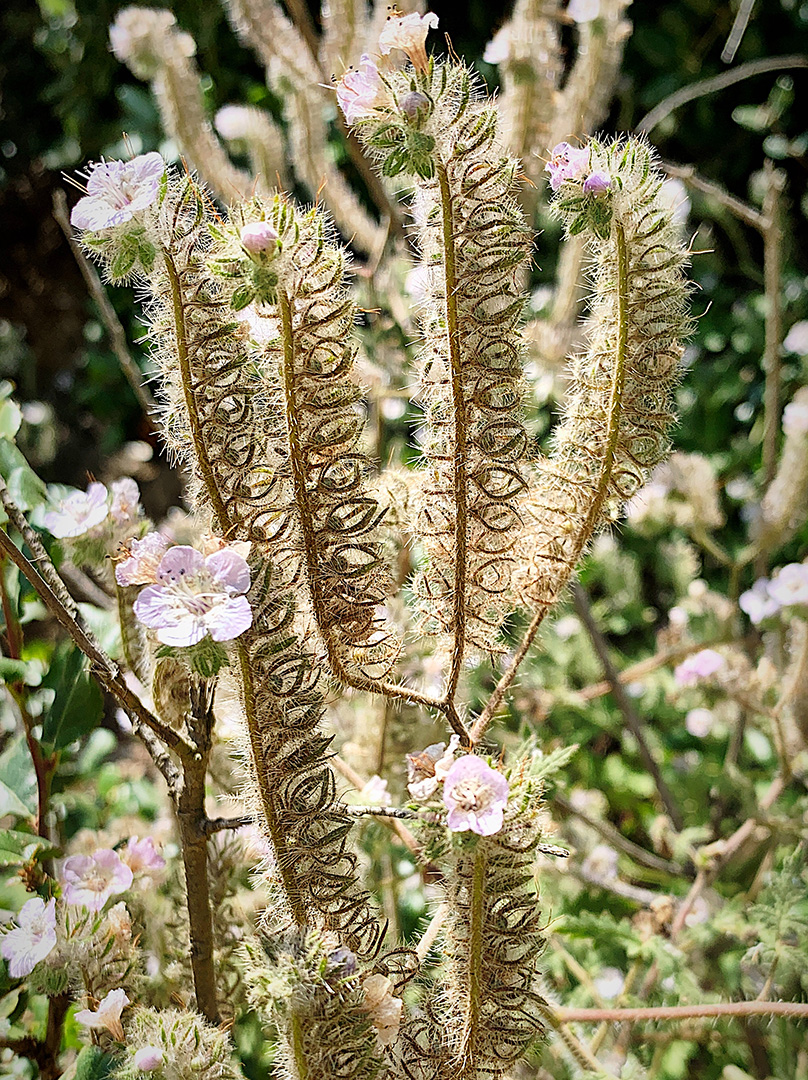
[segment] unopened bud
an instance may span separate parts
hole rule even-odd
[[[243,248],[250,254],[258,254],[265,253],[275,246],[278,236],[274,229],[265,221],[257,221],[243,227],[240,234],[240,241]]]

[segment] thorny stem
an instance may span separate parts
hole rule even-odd
[[[768,487],[775,475],[777,464],[777,446],[780,423],[780,382],[781,378],[780,351],[782,336],[782,274],[780,200],[784,185],[784,175],[767,161],[765,170],[766,187],[763,205],[764,225],[763,229],[764,251],[765,327],[764,365],[765,375],[764,402],[763,461],[764,484]]]
[[[313,612],[326,649],[330,666],[335,676],[348,686],[389,697],[398,698],[443,712],[454,730],[460,735],[464,745],[468,745],[468,736],[451,701],[442,701],[403,686],[369,678],[365,675],[350,670],[343,661],[337,638],[327,621],[321,583],[316,531],[307,488],[308,473],[299,428],[299,412],[296,398],[294,378],[295,368],[295,336],[292,302],[282,290],[279,297],[283,343],[283,385],[295,499],[303,540]]]
[[[628,727],[638,744],[640,755],[646,768],[653,778],[661,800],[670,819],[677,831],[681,831],[684,823],[681,813],[669,789],[662,776],[658,765],[645,738],[640,720],[630,700],[609,653],[607,642],[594,619],[586,593],[577,582],[571,586],[575,608],[588,633],[611,688],[614,699]]]
[[[454,433],[453,470],[455,572],[453,585],[452,612],[453,651],[445,695],[447,703],[454,699],[461,674],[466,635],[466,588],[468,544],[467,531],[467,421],[462,372],[457,305],[457,275],[452,196],[445,166],[439,162],[437,169],[441,200],[443,240],[447,342],[450,368]]]
[[[608,411],[606,447],[597,486],[586,518],[581,528],[572,551],[570,566],[574,568],[591,537],[607,496],[619,437],[628,340],[628,312],[629,284],[628,261],[624,228],[620,223],[614,222],[614,235],[617,252],[617,334],[612,382]],[[471,741],[474,745],[482,739],[504,696],[510,687],[551,605],[544,605],[535,614],[520,644],[471,731]]]

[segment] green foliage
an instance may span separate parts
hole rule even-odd
[[[71,645],[57,649],[48,672],[42,683],[42,687],[54,691],[54,698],[44,717],[41,741],[55,751],[61,750],[90,733],[101,720],[103,705],[101,691],[87,669],[87,660],[79,649]]]

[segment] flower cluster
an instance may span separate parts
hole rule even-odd
[[[767,619],[777,615],[782,609],[808,606],[808,563],[792,563],[781,568],[772,579],[762,578],[757,580],[751,589],[743,593],[739,600],[740,607],[749,617],[753,624],[758,625]]]
[[[472,831],[480,835],[489,836],[501,831],[509,792],[509,783],[504,775],[486,763],[481,757],[470,754],[455,757],[459,744],[459,736],[453,735],[447,748],[444,743],[433,744],[420,753],[408,756],[408,789],[412,797],[419,801],[427,801],[443,784],[442,799],[448,812],[446,822],[449,829],[454,832]]]
[[[674,669],[674,679],[681,686],[695,685],[699,680],[708,678],[716,674],[726,666],[725,658],[714,649],[707,648],[699,651],[686,659]]]
[[[550,186],[554,192],[558,191],[564,183],[575,183],[582,182],[583,194],[600,196],[612,189],[612,178],[603,170],[593,170],[590,161],[590,153],[588,149],[578,149],[565,142],[561,142],[553,148],[550,159],[545,168],[549,175]]]
[[[109,490],[103,484],[96,482],[90,484],[86,492],[75,491],[59,500],[56,509],[45,513],[43,523],[50,533],[58,539],[74,540],[87,537],[94,539],[112,539],[113,535],[130,534],[142,518],[139,491],[136,482],[129,477],[113,482]]]

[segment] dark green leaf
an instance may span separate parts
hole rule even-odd
[[[73,646],[66,650],[59,650],[42,685],[55,690],[55,698],[49,710],[44,714],[43,723],[42,742],[58,750],[81,738],[95,728],[101,719],[103,706],[101,691],[86,669],[85,656]]]

